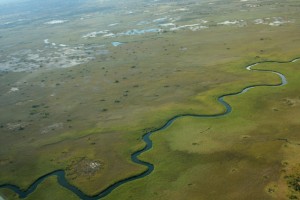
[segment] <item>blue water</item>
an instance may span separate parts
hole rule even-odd
[[[124,43],[118,42],[112,42],[112,45],[116,47],[122,45]]]

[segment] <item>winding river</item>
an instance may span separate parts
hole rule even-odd
[[[224,97],[237,95],[242,94],[248,91],[253,88],[260,86],[273,86],[271,87],[287,85],[287,81],[284,75],[276,71],[270,70],[256,69],[252,69],[253,66],[264,63],[270,63],[281,64],[285,63],[296,62],[300,60],[300,57],[287,61],[263,61],[259,62],[246,66],[247,70],[268,72],[276,74],[281,78],[281,83],[273,85],[271,84],[264,84],[252,85],[245,88],[239,92],[234,93],[230,93],[219,96],[217,100],[225,107],[225,111],[221,113],[209,115],[197,114],[183,114],[177,115],[168,120],[163,126],[154,130],[143,135],[142,138],[145,143],[145,147],[135,152],[131,156],[131,160],[135,163],[146,166],[147,170],[141,173],[116,182],[97,194],[93,196],[89,196],[76,187],[70,184],[66,178],[64,170],[57,170],[44,175],[39,178],[29,186],[27,190],[21,190],[18,186],[10,184],[6,184],[0,185],[0,189],[3,188],[9,189],[13,191],[18,194],[20,198],[25,198],[33,192],[35,191],[38,185],[51,176],[57,176],[57,180],[59,184],[72,192],[77,195],[80,199],[87,200],[93,200],[100,199],[110,194],[114,190],[120,186],[126,183],[148,176],[154,169],[154,165],[148,162],[140,160],[138,156],[152,148],[152,141],[150,138],[151,135],[167,128],[172,125],[174,121],[180,118],[186,117],[211,118],[223,116],[229,114],[232,110],[231,106],[224,100]]]

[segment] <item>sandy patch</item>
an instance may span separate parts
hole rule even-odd
[[[15,92],[19,91],[19,88],[15,87],[12,87],[9,92]]]
[[[246,4],[245,6],[249,8],[256,8],[261,6],[257,4],[256,4]]]
[[[254,19],[254,24],[264,24],[265,23],[263,19],[256,19],[255,21]]]
[[[103,35],[109,33],[109,30],[103,30],[105,31],[100,31],[87,33],[87,34],[82,36],[82,38],[94,38],[98,36],[99,35]]]
[[[237,24],[240,22],[236,20],[234,21],[226,21],[218,23],[220,25],[232,25]]]
[[[118,25],[120,23],[112,23],[114,24],[109,24],[108,27],[110,27]]]
[[[92,177],[97,173],[104,169],[104,163],[98,160],[93,160],[86,157],[81,157],[83,158],[78,158],[73,160],[67,167],[67,169],[66,171],[68,175],[72,177],[72,179],[75,179],[79,177],[77,176],[85,177],[87,178]]]
[[[105,34],[101,37],[115,37],[117,36],[113,33],[107,33],[109,34]]]
[[[163,31],[163,30],[158,28],[154,28],[152,29],[144,29],[142,30],[134,29],[126,31],[127,32],[118,33],[117,36],[126,36],[139,35],[147,33],[158,33]]]
[[[219,25],[226,25],[224,26],[229,25],[237,25],[239,27],[243,27],[247,25],[247,22],[243,20],[235,20],[231,21],[227,20],[226,21],[217,23]]]
[[[246,68],[248,70],[253,70],[251,69],[252,67],[257,65],[257,63],[252,65],[251,65]]]
[[[201,29],[206,29],[209,27],[198,24],[192,24],[190,25],[184,25],[176,27],[170,28],[170,31],[174,31],[188,29],[194,31],[203,30]]]
[[[141,29],[136,29],[128,30],[124,32],[116,33],[109,32],[108,30],[99,32],[93,32],[88,34],[82,37],[87,38],[96,37],[97,35],[102,34],[102,37],[106,37],[110,38],[122,36],[127,36],[140,35],[148,33],[158,33],[163,31],[162,29],[156,28],[153,28],[149,29],[145,29],[139,30]]]
[[[60,24],[68,22],[68,20],[53,20],[51,21],[46,22],[43,24],[49,25]]]
[[[231,25],[240,23],[236,20],[234,21],[226,21],[218,23],[218,24],[223,25]]]
[[[159,18],[152,21],[155,23],[162,23],[168,20],[168,18],[166,17],[162,17],[164,18]]]
[[[291,23],[291,22],[287,20],[283,20],[279,18],[276,19],[272,22],[268,24],[271,26],[279,26],[283,24],[290,23]]]
[[[293,23],[293,20],[285,20],[281,17],[274,17],[271,19],[272,18],[256,19],[252,22],[255,24],[261,24],[273,26],[278,26],[288,23]]]
[[[163,27],[176,26],[174,23],[167,23],[163,24],[159,24],[159,26]]]
[[[174,9],[173,12],[180,12],[189,11],[189,9],[187,8],[177,8],[179,9]]]
[[[31,71],[39,69],[45,69],[66,68],[71,67],[88,62],[94,59],[96,55],[105,55],[109,53],[104,47],[106,46],[101,45],[90,45],[86,47],[84,45],[80,45],[76,47],[73,47],[62,44],[57,46],[55,42],[49,43],[44,49],[40,50],[34,50],[26,49],[18,51],[7,56],[2,58],[0,62],[0,71],[9,71],[18,72]]]
[[[64,126],[64,124],[62,123],[55,123],[46,127],[41,130],[41,134],[45,134],[56,131],[57,130],[59,130],[63,128]]]

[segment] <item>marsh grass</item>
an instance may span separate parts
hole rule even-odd
[[[116,199],[120,194],[125,199],[135,198],[152,199],[167,199],[171,198],[180,199],[279,199],[299,198],[299,194],[296,183],[299,172],[299,159],[295,155],[299,145],[298,131],[299,125],[296,117],[299,113],[299,103],[296,103],[299,98],[298,88],[299,80],[298,63],[291,63],[278,66],[271,64],[257,65],[257,69],[270,69],[279,71],[286,75],[290,84],[280,87],[261,87],[253,89],[242,95],[225,98],[233,108],[232,114],[212,119],[191,118],[187,117],[178,120],[166,130],[158,132],[152,136],[154,146],[150,151],[142,155],[142,159],[149,161],[155,165],[155,169],[151,176],[128,184],[120,188],[107,199]],[[287,103],[286,98],[294,99],[293,104]]]
[[[80,20],[81,15],[66,23],[48,27],[39,20],[27,26],[5,29],[1,35],[5,38],[3,46],[7,55],[23,49],[45,49],[43,54],[47,55],[48,50],[43,41],[47,38],[52,42],[85,49],[94,57],[89,62],[68,68],[42,69],[25,72],[1,72],[0,77],[0,112],[5,114],[0,114],[0,183],[10,183],[18,185],[25,189],[40,176],[57,169],[66,169],[75,160],[81,157],[85,157],[90,160],[99,160],[104,163],[104,168],[90,178],[82,176],[73,180],[67,175],[68,180],[89,195],[97,193],[116,181],[141,172],[144,168],[131,162],[130,157],[131,153],[142,147],[141,137],[146,131],[160,127],[169,119],[175,115],[187,113],[196,113],[210,114],[220,113],[225,110],[216,100],[219,95],[238,91],[249,85],[266,83],[271,84],[278,83],[279,77],[270,73],[244,70],[248,64],[265,60],[288,60],[299,55],[299,16],[297,8],[298,1],[288,1],[282,4],[278,1],[262,2],[260,7],[244,9],[241,2],[223,3],[219,1],[216,5],[187,3],[183,5],[161,4],[149,8],[150,13],[154,10],[159,16],[153,16],[147,12],[143,13],[126,14],[124,10],[120,12],[94,13],[85,19],[85,26]],[[145,179],[136,181],[122,187],[106,199],[117,199],[121,196],[128,199],[132,196],[148,199],[186,197],[205,199],[209,197],[221,198],[227,191],[231,191],[226,198],[234,198],[242,194],[236,191],[258,191],[249,196],[249,199],[268,198],[268,194],[258,192],[269,182],[275,182],[279,176],[280,162],[285,156],[280,149],[283,141],[272,141],[276,136],[271,136],[276,126],[293,123],[291,132],[285,132],[284,128],[276,130],[281,138],[299,128],[296,121],[298,114],[293,106],[285,108],[283,102],[294,102],[298,90],[297,73],[295,69],[297,63],[278,68],[277,64],[263,65],[269,69],[275,69],[286,75],[289,82],[288,86],[280,88],[259,88],[228,100],[235,110],[230,116],[216,119],[185,119],[175,122],[167,131],[154,135],[154,149],[142,156],[156,165],[155,172]],[[125,44],[116,47],[110,44],[117,39],[99,37],[85,39],[81,36],[93,31],[99,31],[95,27],[105,30],[108,24],[119,23],[110,30],[116,33],[134,29],[141,19],[157,19],[165,16],[164,12],[172,8],[177,9],[183,6],[189,7],[189,12],[170,14],[174,18],[181,16],[182,20],[175,21],[178,26],[187,24],[200,23],[199,19],[207,19],[209,28],[197,31],[186,30],[152,33],[136,36],[122,36],[117,40]],[[295,22],[276,27],[253,23],[254,19],[282,16]],[[64,193],[51,177],[32,195],[36,197],[44,194],[44,185],[49,184],[47,191],[60,191],[58,195]],[[247,27],[216,25],[225,20],[247,20]],[[106,54],[97,54],[97,47],[105,44]],[[259,173],[263,168],[266,172],[267,181]],[[286,99],[277,105],[275,100],[282,97]],[[139,10],[141,5],[136,3],[132,10]],[[12,87],[18,87],[18,91],[10,92]],[[208,133],[198,133],[209,128]],[[139,29],[152,28],[145,25]],[[201,180],[214,180],[210,182],[201,182]],[[261,130],[266,136],[259,136]],[[258,169],[257,174],[251,169]],[[232,176],[236,169],[240,170]],[[54,47],[49,51],[55,51]]]

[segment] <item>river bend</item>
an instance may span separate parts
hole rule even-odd
[[[271,84],[265,84],[251,85],[246,87],[239,92],[233,93],[224,94],[218,97],[217,101],[225,107],[225,111],[221,113],[208,115],[202,114],[180,114],[175,116],[170,119],[161,127],[146,133],[142,136],[142,140],[145,142],[145,146],[141,149],[135,152],[131,155],[131,159],[133,162],[147,167],[147,170],[139,174],[134,175],[130,177],[120,180],[109,186],[105,189],[94,196],[90,196],[86,194],[76,187],[70,184],[66,178],[65,171],[63,170],[56,170],[52,172],[46,174],[40,177],[35,181],[25,190],[21,190],[17,185],[7,184],[0,185],[0,189],[3,188],[9,189],[19,195],[20,198],[25,198],[33,192],[35,191],[39,184],[40,184],[46,179],[52,176],[56,176],[59,184],[63,187],[67,189],[77,195],[80,199],[87,200],[93,200],[100,199],[110,194],[114,190],[120,186],[129,182],[148,176],[154,169],[154,165],[146,161],[141,160],[137,157],[143,153],[151,149],[152,147],[152,141],[150,138],[151,135],[167,128],[172,125],[174,121],[180,118],[186,117],[209,118],[221,117],[228,114],[232,111],[232,107],[224,100],[224,97],[231,96],[239,95],[244,93],[248,91],[253,88],[261,86],[269,86],[273,87],[278,86],[282,86],[287,84],[287,80],[284,75],[276,71],[271,70],[255,69],[251,68],[259,64],[266,63],[282,64],[287,63],[296,62],[300,60],[300,57],[293,59],[289,61],[263,61],[251,64],[246,66],[245,68],[250,71],[261,71],[273,73],[277,75],[281,78],[281,83],[273,85]]]

